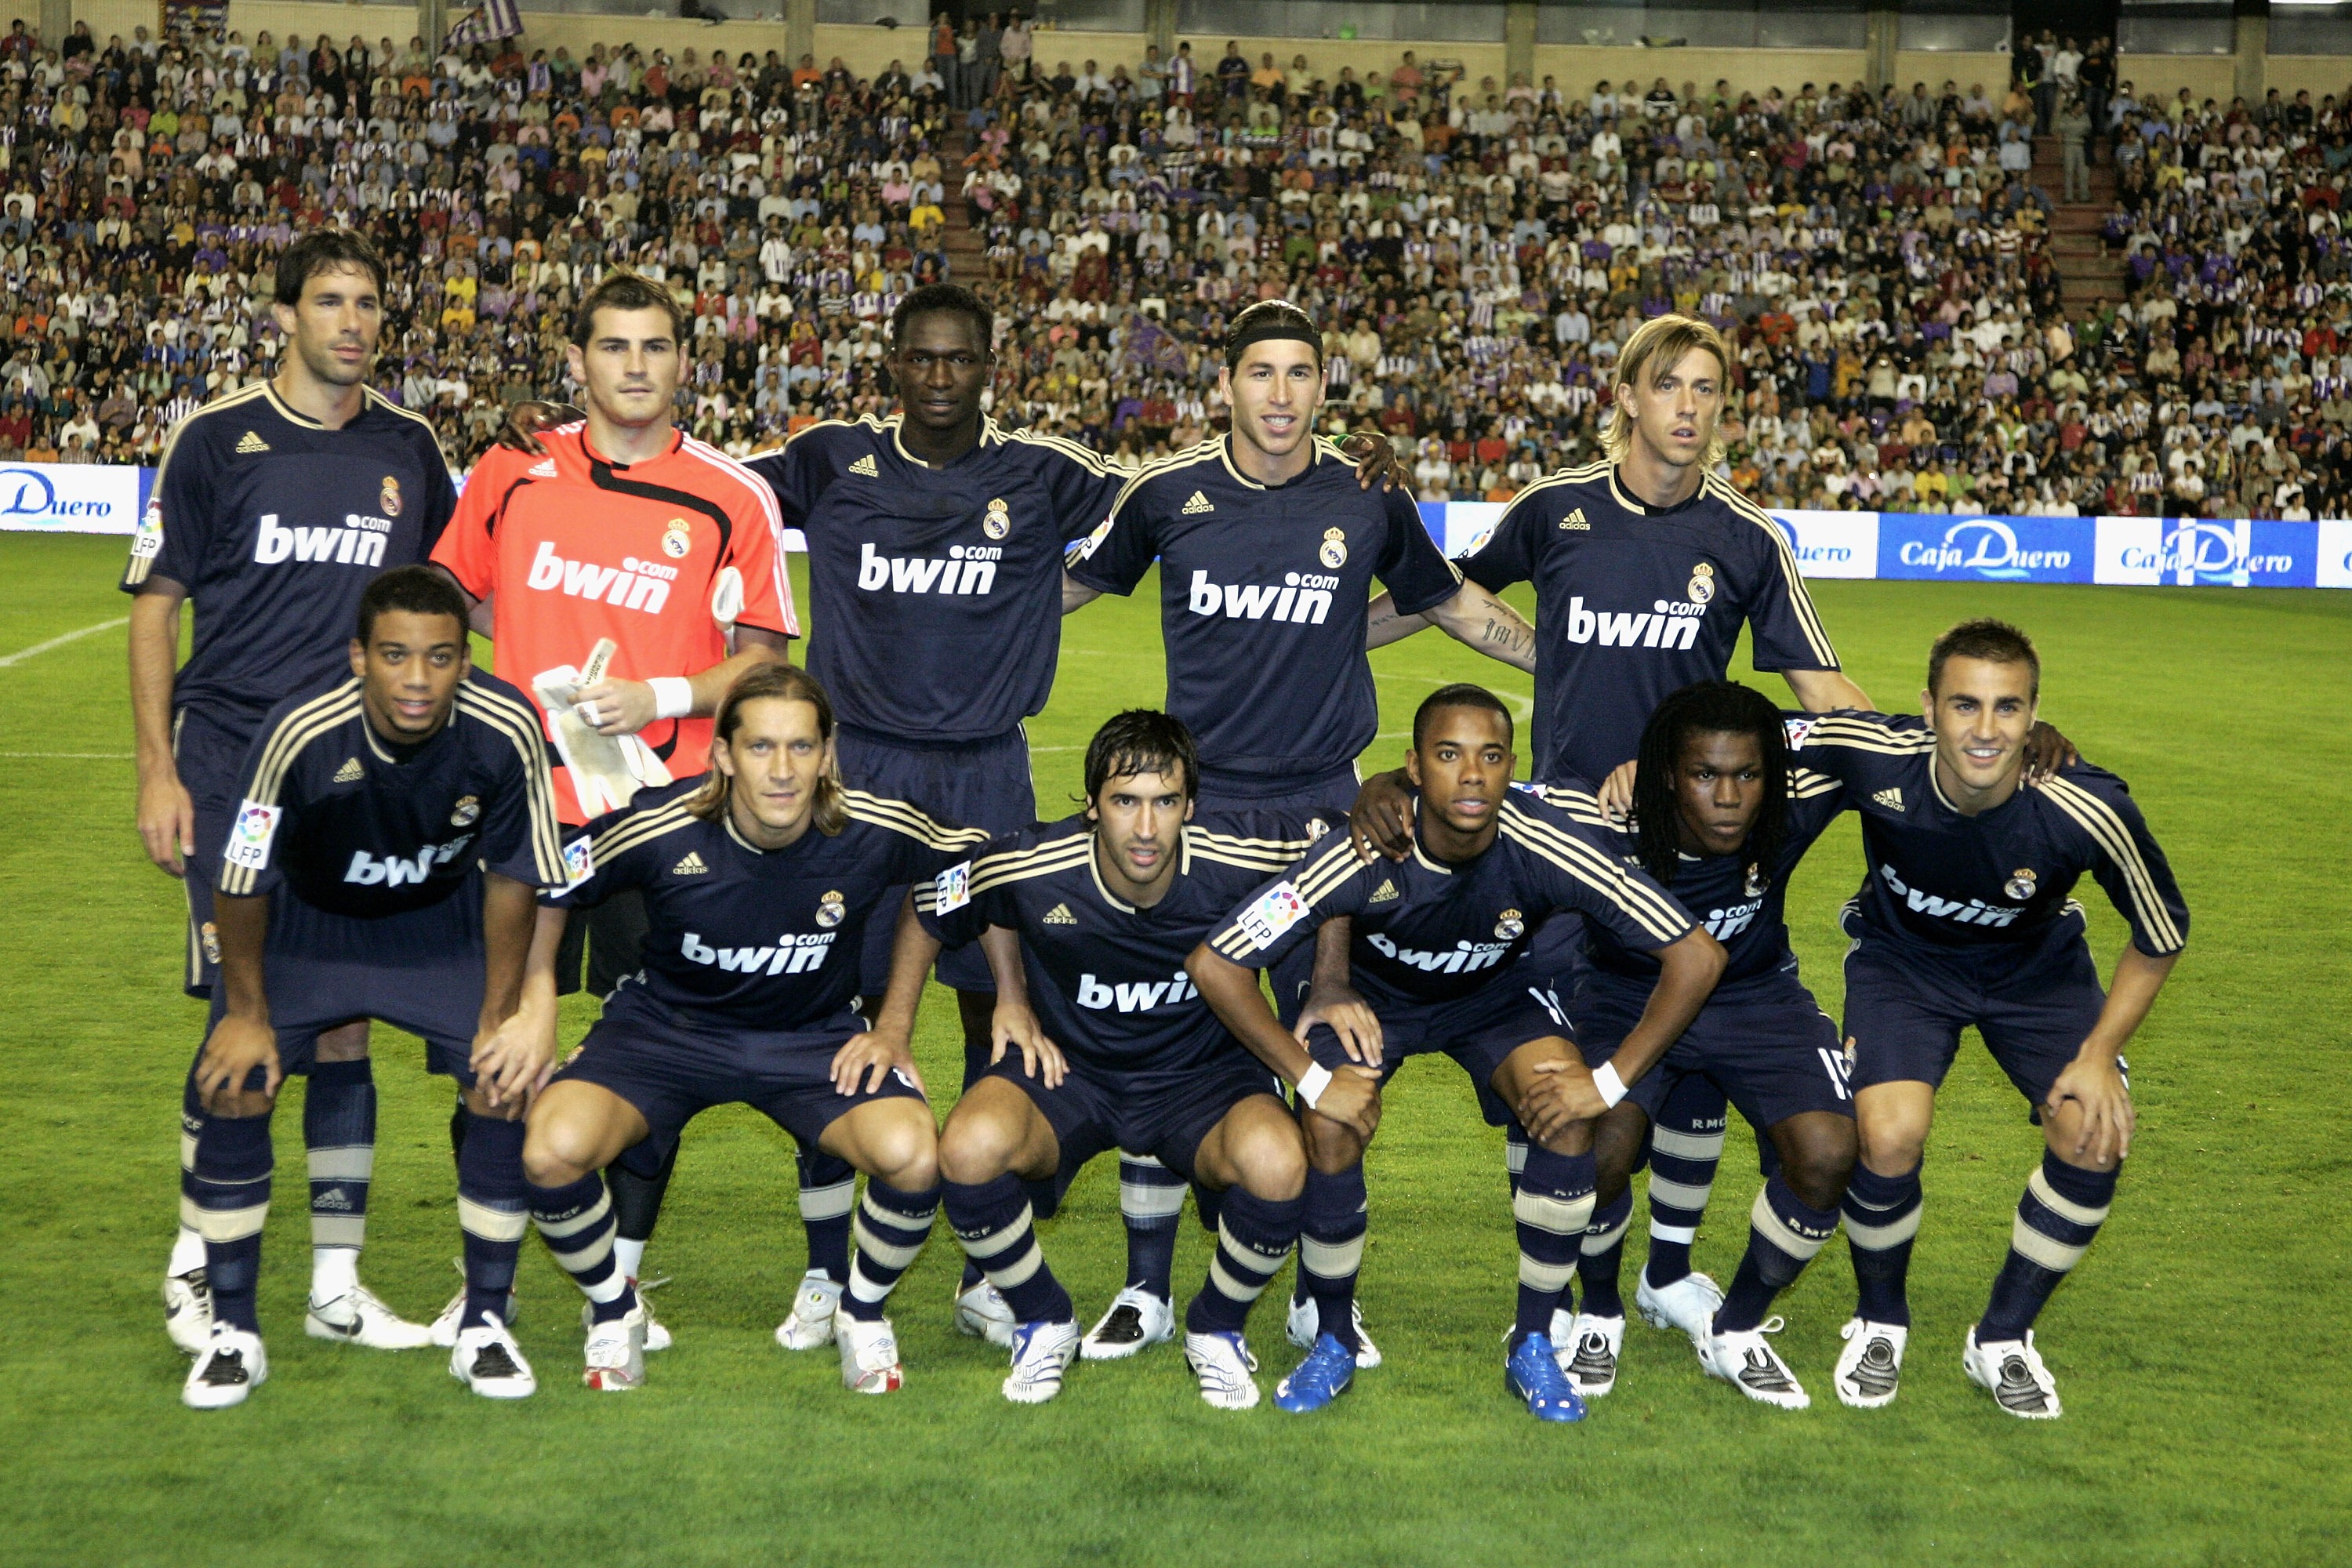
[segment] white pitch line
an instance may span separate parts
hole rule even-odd
[[[17,760],[132,760],[135,754],[110,752],[97,753],[78,752],[0,752],[0,759]]]
[[[0,668],[12,667],[23,661],[90,636],[126,625],[129,616],[113,618],[67,633],[1,658]]]

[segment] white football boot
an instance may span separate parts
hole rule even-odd
[[[1622,1316],[1603,1317],[1591,1314],[1554,1311],[1551,1340],[1559,1366],[1579,1395],[1589,1400],[1612,1393],[1617,1378],[1627,1321]]]
[[[1291,1344],[1304,1351],[1312,1351],[1320,1334],[1319,1310],[1311,1297],[1302,1301],[1295,1300],[1289,1304],[1285,1332]],[[1351,1316],[1358,1343],[1356,1364],[1360,1371],[1380,1367],[1383,1357],[1365,1330],[1360,1300],[1351,1300]]]
[[[625,1392],[642,1387],[645,1380],[646,1311],[641,1302],[620,1318],[593,1324],[584,1344],[583,1384],[591,1389],[602,1392]]]
[[[199,1266],[191,1271],[166,1275],[162,1290],[167,1333],[174,1346],[186,1355],[201,1355],[211,1340],[214,1319],[205,1268]]]
[[[1900,1367],[1907,1341],[1908,1327],[1878,1322],[1856,1317],[1841,1328],[1841,1337],[1846,1342],[1834,1370],[1833,1385],[1841,1403],[1853,1408],[1879,1408],[1893,1403],[1899,1390]]]
[[[1011,1402],[1031,1405],[1045,1403],[1059,1394],[1066,1370],[1078,1352],[1082,1338],[1080,1328],[1074,1320],[1022,1323],[1013,1332],[1011,1371],[1002,1385],[1004,1397]]]
[[[1129,1286],[1119,1290],[1108,1310],[1086,1335],[1080,1352],[1084,1360],[1105,1361],[1129,1358],[1150,1347],[1172,1340],[1175,1331],[1175,1318],[1171,1300],[1159,1297],[1142,1287]]]
[[[1714,1315],[1723,1303],[1724,1292],[1709,1275],[1695,1271],[1664,1288],[1653,1289],[1643,1269],[1637,1288],[1635,1305],[1640,1315],[1654,1329],[1681,1331],[1697,1350],[1711,1331]]]
[[[776,1342],[784,1349],[795,1352],[819,1348],[835,1341],[835,1319],[844,1288],[821,1270],[805,1272],[796,1292],[792,1310],[774,1331]]]
[[[1698,1361],[1707,1374],[1731,1383],[1752,1400],[1783,1409],[1799,1410],[1810,1407],[1810,1397],[1765,1336],[1780,1331],[1785,1321],[1776,1315],[1753,1330],[1712,1331],[1698,1344]]]
[[[243,1403],[252,1389],[268,1379],[268,1358],[259,1335],[217,1322],[204,1350],[197,1356],[184,1384],[183,1401],[193,1409],[219,1409]]]
[[[904,1375],[892,1324],[887,1318],[871,1321],[856,1320],[845,1312],[836,1314],[828,1336],[838,1343],[844,1385],[854,1393],[883,1395],[903,1387]]]
[[[2053,1379],[2037,1351],[2031,1329],[2021,1340],[1979,1342],[1973,1324],[1964,1344],[1962,1365],[1969,1379],[1990,1392],[2001,1409],[2015,1416],[2029,1419],[2056,1419],[2063,1413]]]
[[[1188,1331],[1184,1339],[1184,1356],[1197,1376],[1202,1399],[1215,1408],[1236,1411],[1248,1410],[1258,1404],[1261,1393],[1253,1375],[1258,1363],[1239,1332],[1203,1333]]]
[[[395,1351],[424,1347],[432,1342],[433,1327],[403,1320],[364,1286],[356,1285],[331,1302],[309,1301],[304,1321],[305,1333],[316,1339],[355,1344],[367,1348]]]
[[[673,1342],[671,1332],[653,1315],[648,1293],[669,1283],[669,1277],[664,1276],[646,1282],[631,1278],[630,1286],[636,1292],[639,1309],[644,1313],[646,1326],[645,1351],[649,1353],[669,1349]],[[593,1307],[583,1300],[582,1313],[583,1332],[593,1332],[594,1325]]]
[[[459,1330],[449,1361],[450,1373],[472,1392],[488,1398],[508,1400],[525,1398],[536,1392],[535,1377],[507,1325],[485,1315],[485,1321]]]
[[[956,1331],[966,1335],[982,1338],[988,1343],[1010,1350],[1013,1345],[1017,1324],[1011,1310],[997,1288],[984,1279],[967,1289],[960,1288],[955,1297],[953,1316]]]

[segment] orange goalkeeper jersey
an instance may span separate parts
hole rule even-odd
[[[542,431],[543,458],[495,447],[480,458],[432,556],[477,597],[493,600],[495,659],[499,675],[536,700],[531,678],[558,665],[583,665],[600,637],[617,644],[607,676],[639,680],[696,674],[727,658],[722,630],[710,610],[714,584],[723,568],[734,567],[743,585],[739,624],[793,637],[800,634],[782,560],[780,513],[769,485],[716,447],[679,433],[667,452],[630,465],[609,463],[590,447],[584,421]],[[705,772],[713,723],[707,717],[653,721],[640,736],[677,779]],[[567,825],[585,821],[565,768],[554,766],[558,814]]]

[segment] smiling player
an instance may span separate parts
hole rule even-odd
[[[2063,1407],[2032,1331],[2041,1308],[2090,1246],[2109,1209],[2135,1124],[2123,1054],[2185,945],[2189,915],[2168,864],[2122,779],[2084,763],[2065,767],[2033,789],[2021,787],[2039,700],[2040,658],[2023,632],[1994,619],[1954,626],[1933,645],[1921,718],[1839,712],[1806,728],[1797,760],[1841,781],[1864,824],[1864,884],[1845,910],[1846,1050],[1851,1054],[1862,1154],[1843,1205],[1860,1299],[1834,1377],[1840,1399],[1853,1406],[1883,1406],[1895,1399],[1910,1322],[1905,1281],[1923,1203],[1919,1171],[1937,1089],[1955,1058],[1962,1028],[1975,1026],[2042,1129],[2046,1150],[2018,1205],[2007,1258],[1963,1347],[1963,1370],[2012,1415],[2054,1419]],[[2109,990],[2102,991],[2073,888],[2087,871],[2130,926]]]

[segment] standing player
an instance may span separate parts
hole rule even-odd
[[[523,1025],[548,1041],[556,1031],[555,961],[569,908],[635,889],[646,902],[645,970],[619,985],[584,1042],[532,1107],[524,1154],[530,1212],[551,1250],[588,1296],[584,1379],[590,1388],[621,1392],[642,1384],[646,1320],[634,1281],[615,1265],[612,1205],[600,1173],[630,1148],[650,1145],[657,1160],[696,1114],[716,1104],[749,1103],[795,1137],[869,1174],[856,1221],[859,1247],[835,1327],[845,1384],[856,1393],[887,1394],[904,1382],[886,1300],[925,1241],[939,1202],[935,1125],[908,1048],[930,951],[899,888],[918,881],[958,885],[985,835],[946,827],[904,803],[842,788],[835,771],[834,713],[820,686],[806,671],[774,663],[746,673],[719,706],[708,777],[645,792],[566,846],[578,879],[549,900],[531,947]],[[851,1009],[860,986],[856,954],[869,921],[896,919],[900,934],[888,992],[872,1029]]]
[[[1261,1055],[1295,1042],[1265,1004],[1255,974],[1334,918],[1351,918],[1350,979],[1381,1023],[1372,1065],[1388,1077],[1409,1054],[1444,1050],[1470,1073],[1489,1123],[1524,1127],[1530,1146],[1514,1201],[1520,1248],[1518,1309],[1507,1345],[1506,1384],[1540,1420],[1574,1422],[1584,1414],[1548,1337],[1594,1205],[1593,1123],[1669,1047],[1696,1015],[1724,966],[1724,950],[1643,872],[1626,865],[1566,813],[1512,793],[1512,720],[1500,701],[1481,687],[1454,684],[1432,694],[1416,711],[1406,771],[1416,790],[1418,851],[1403,865],[1361,861],[1349,843],[1334,846],[1244,902],[1189,962],[1188,971],[1228,1028]],[[1654,954],[1660,968],[1614,1063],[1588,1073],[1544,977],[1517,963],[1528,932],[1546,914],[1580,911],[1624,944]],[[1356,1364],[1351,1304],[1356,1258],[1309,1268],[1321,1332],[1307,1360],[1277,1391],[1277,1402],[1293,1410],[1318,1409],[1349,1387]],[[1320,1024],[1309,1032],[1316,1073],[1299,1081],[1310,1160],[1327,1173],[1357,1172],[1378,1115],[1346,1122],[1323,1113],[1316,1095],[1358,1052]]]
[[[472,1122],[457,1170],[467,1299],[450,1370],[478,1394],[518,1398],[533,1391],[532,1374],[504,1322],[523,1227],[520,1110],[552,1052],[502,1026],[517,1008],[532,927],[533,889],[561,885],[565,875],[545,755],[531,709],[508,686],[470,668],[465,606],[444,575],[417,564],[382,574],[362,595],[346,679],[280,703],[267,718],[242,773],[243,799],[224,849],[215,905],[223,956],[206,1040],[190,1073],[189,1089],[206,1112],[193,1152],[191,1219],[202,1232],[217,1322],[184,1383],[183,1400],[196,1409],[238,1405],[268,1374],[255,1298],[271,1178],[270,1113],[285,1071],[301,1071],[322,1031],[373,1016],[425,1037],[431,1069],[458,1078]]]
[[[1370,495],[1350,482],[1348,461],[1334,445],[1311,434],[1324,397],[1321,339],[1308,318],[1291,304],[1268,300],[1237,315],[1224,347],[1219,389],[1232,408],[1232,431],[1145,469],[1124,488],[1102,528],[1074,554],[1066,602],[1075,607],[1105,592],[1128,595],[1159,561],[1169,711],[1191,727],[1201,747],[1202,810],[1346,811],[1357,795],[1356,761],[1377,736],[1379,706],[1366,649],[1367,611],[1376,577],[1402,607],[1433,620],[1463,643],[1522,669],[1533,668],[1533,631],[1514,610],[1461,576],[1435,546],[1404,490]],[[1362,1234],[1364,1191],[1310,1173],[1304,1234],[1323,1247]],[[1284,1019],[1297,1017],[1317,954],[1301,948],[1274,975]],[[1316,1342],[1307,1296],[1296,1296],[1290,1333],[1304,1348]]]
[[[712,710],[743,672],[785,658],[798,628],[782,561],[778,517],[767,487],[728,456],[675,428],[676,394],[684,365],[681,315],[667,291],[632,273],[609,273],[580,303],[568,355],[572,377],[583,385],[588,409],[582,420],[546,432],[540,458],[497,447],[485,454],[434,557],[477,603],[488,603],[498,664],[521,686],[557,666],[584,664],[600,638],[617,645],[604,679],[579,690],[579,711],[604,736],[636,735],[677,779],[700,774],[708,764]],[[645,915],[635,897],[605,900],[594,916],[572,923],[558,969],[560,990],[580,989],[582,942],[586,941],[590,990],[601,997],[638,967]],[[631,1226],[624,1263],[635,1278],[667,1170],[620,1173],[614,1182]],[[558,813],[569,826],[589,821],[567,767],[555,768]],[[740,605],[732,606],[734,653],[713,603],[721,584],[740,584]],[[666,1331],[653,1325],[653,1348],[667,1344]]]
[[[174,429],[121,585],[133,596],[128,637],[141,834],[151,860],[185,885],[189,910],[184,986],[191,996],[210,997],[218,973],[219,938],[212,894],[236,809],[238,776],[264,714],[281,700],[340,677],[361,595],[377,573],[425,559],[450,517],[457,493],[431,426],[365,385],[383,325],[383,263],[362,237],[322,229],[303,235],[279,256],[272,311],[287,346],[278,375],[210,403]],[[425,1343],[425,1329],[397,1317],[357,1280],[373,1164],[376,1105],[364,1020],[324,1032],[310,1058],[303,1115],[311,1190],[312,1285],[305,1330],[316,1336],[390,1350]],[[183,1219],[163,1284],[167,1331],[192,1355],[208,1343],[212,1320],[202,1236],[189,1221],[195,1188],[183,1158]],[[175,675],[183,606],[194,602],[193,657]],[[184,1152],[200,1133],[202,1109],[189,1097],[182,1110]]]
[[[908,800],[933,815],[1003,835],[1030,827],[1037,818],[1024,721],[1044,708],[1057,664],[1060,615],[1076,604],[1064,592],[1065,548],[1097,529],[1130,478],[1077,443],[998,426],[982,410],[995,368],[993,312],[967,289],[940,283],[912,290],[893,313],[887,365],[902,410],[887,417],[817,423],[748,465],[772,488],[785,525],[803,531],[808,551],[814,626],[808,665],[840,702],[842,776],[856,787]],[[1151,1301],[1168,1301],[1181,1185],[1147,1160],[1122,1164],[1122,1205],[1129,1229],[1130,1284]],[[992,982],[980,952],[950,948],[940,960],[940,979],[958,992],[968,1085],[990,1061]],[[779,1337],[791,1349],[825,1343],[844,1276],[814,1267]],[[975,1270],[959,1289],[958,1327],[1008,1343],[1012,1319]],[[836,1161],[803,1163],[803,1219],[811,1222],[812,1264],[820,1258],[819,1224],[805,1205],[809,1193],[838,1194],[839,1247],[845,1247],[848,1173]],[[1140,1314],[1117,1307],[1089,1342],[1095,1353],[1133,1353]],[[876,929],[863,955],[863,994],[871,1003],[887,986],[890,933]],[[1375,439],[1355,468],[1359,489],[1395,473],[1389,446]],[[528,405],[505,439],[526,447],[546,409]]]
[[[1805,731],[1797,759],[1840,780],[1863,820],[1865,882],[1845,910],[1846,1048],[1851,1059],[1862,1152],[1843,1207],[1860,1299],[1833,1380],[1844,1404],[1874,1408],[1895,1399],[1910,1321],[1905,1281],[1923,1203],[1919,1170],[1938,1087],[1955,1058],[1961,1029],[1973,1025],[2043,1130],[2045,1152],[2018,1205],[2009,1251],[1982,1316],[1964,1339],[1962,1367],[2009,1414],[2055,1419],[2062,1404],[2032,1337],[2037,1313],[2093,1241],[2109,1209],[2135,1124],[2122,1051],[2149,1010],[2186,942],[2189,916],[2170,870],[2122,779],[2087,764],[2066,766],[2032,789],[2021,788],[2039,700],[2039,657],[2023,632],[1994,619],[1954,626],[1932,646],[1921,719],[1864,713],[1827,715]],[[2104,994],[2072,888],[2088,871],[2129,924],[2130,935]]]
[[[1727,950],[1726,973],[1688,1029],[1597,1128],[1598,1207],[1622,1201],[1654,1120],[1685,1079],[1698,1078],[1769,1138],[1773,1170],[1752,1207],[1748,1247],[1734,1282],[1696,1347],[1703,1367],[1763,1404],[1804,1409],[1809,1396],[1762,1334],[1771,1300],[1793,1282],[1832,1234],[1857,1150],[1853,1110],[1838,1031],[1799,980],[1783,913],[1788,880],[1808,848],[1845,807],[1843,786],[1818,772],[1790,769],[1782,714],[1759,691],[1729,682],[1703,682],[1669,695],[1652,717],[1642,737],[1633,825],[1607,816],[1589,792],[1555,785],[1539,793],[1668,889]],[[1611,1059],[1639,1022],[1658,968],[1648,953],[1595,925],[1572,1011],[1580,1055],[1591,1066]],[[1616,1380],[1625,1323],[1614,1248],[1580,1258],[1584,1310],[1556,1315],[1552,1339],[1570,1380],[1587,1399],[1610,1393]]]
[[[1194,824],[1194,744],[1181,722],[1160,711],[1129,710],[1105,723],[1087,747],[1085,812],[992,842],[974,862],[968,889],[917,889],[917,909],[933,934],[967,942],[991,929],[1019,933],[1019,963],[1006,956],[997,978],[997,1061],[958,1101],[940,1137],[945,1204],[960,1241],[1002,1294],[1017,1320],[1004,1397],[1029,1405],[1055,1397],[1081,1340],[1070,1297],[1046,1264],[1032,1230],[1033,1206],[1023,1182],[1066,1184],[1092,1157],[1113,1147],[1151,1156],[1178,1175],[1218,1193],[1217,1246],[1208,1279],[1185,1312],[1185,1352],[1206,1402],[1221,1409],[1250,1409],[1260,1396],[1244,1332],[1250,1308],[1297,1239],[1307,1163],[1299,1131],[1268,1068],[1296,1084],[1312,1063],[1286,1033],[1278,1047],[1244,1050],[1219,1023],[1185,976],[1184,960],[1245,891],[1292,864],[1340,819],[1244,813]],[[1368,1081],[1321,1097],[1334,1116],[1366,1109]],[[1004,1042],[1021,1046],[1020,1061],[1001,1055]]]

